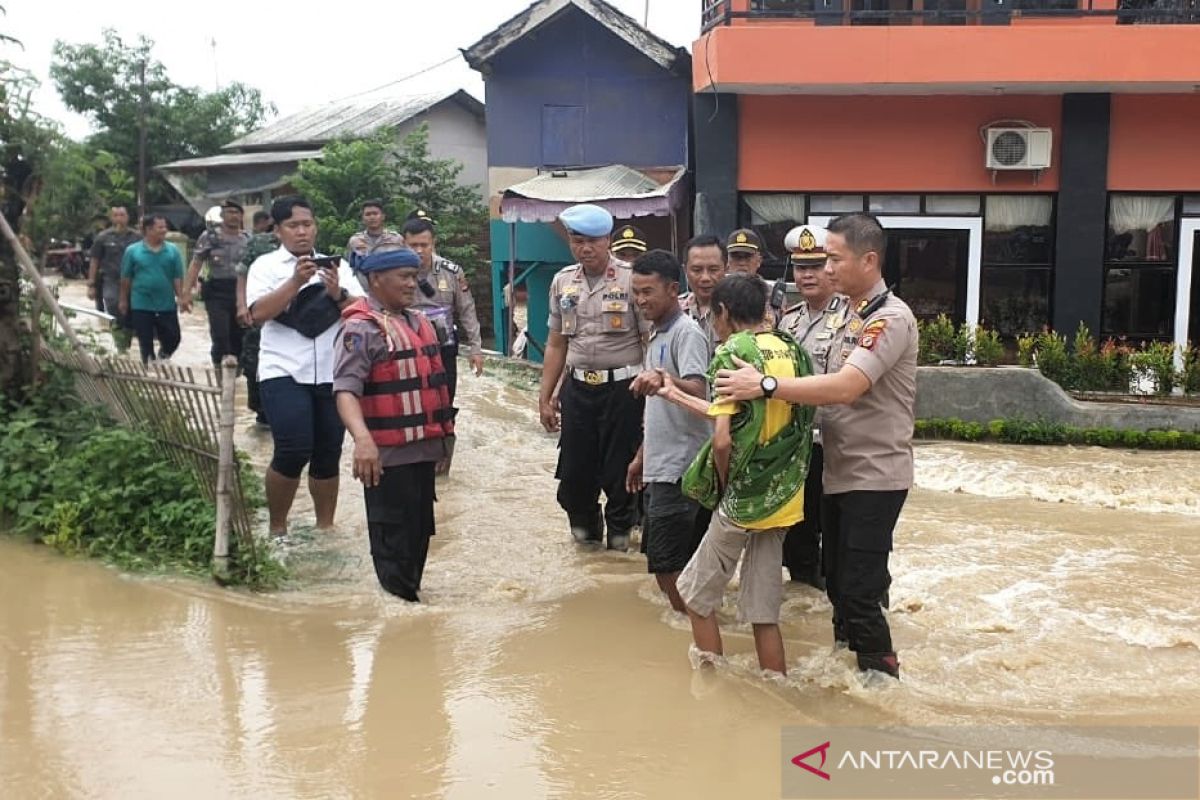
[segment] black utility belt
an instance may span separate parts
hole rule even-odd
[[[632,379],[641,372],[641,366],[628,366],[614,369],[587,370],[575,368],[571,369],[571,377],[575,380],[592,386]]]

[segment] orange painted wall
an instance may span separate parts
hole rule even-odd
[[[739,188],[744,191],[912,191],[1047,192],[1058,190],[1061,119],[1061,97],[1053,95],[1015,96],[856,96],[740,95]],[[985,146],[978,133],[980,126],[997,119],[1023,119],[1054,130],[1053,168],[1044,171],[1035,186],[1032,172],[1000,173],[995,185],[985,165]]]
[[[1175,94],[1171,95],[1114,95],[1112,99],[1109,165],[1109,187],[1115,191],[1145,190],[1150,191],[1200,190],[1200,94]]]
[[[714,29],[694,45],[693,84],[698,92],[715,84],[726,91],[744,92],[751,87],[814,87],[830,92],[864,87],[866,92],[878,93],[895,86],[939,86],[1004,87],[1013,92],[1070,86],[1079,91],[1102,91],[1107,88],[1167,85],[1189,88],[1200,81],[1200,60],[1196,56],[1199,25],[1040,24],[1024,20],[1013,26],[826,26],[760,21]]]

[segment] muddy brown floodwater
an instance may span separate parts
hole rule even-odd
[[[296,576],[293,587],[271,595],[248,595],[189,580],[129,576],[10,539],[0,540],[0,776],[5,798],[307,798],[348,797],[489,798],[778,798],[780,727],[787,724],[1200,723],[1200,455],[956,444],[917,446],[917,481],[897,533],[890,617],[904,669],[903,683],[863,687],[847,654],[831,652],[827,601],[813,589],[788,586],[784,614],[790,675],[778,684],[757,675],[748,629],[727,624],[728,667],[697,673],[688,666],[688,626],[659,599],[640,557],[579,551],[571,542],[554,501],[554,439],[539,432],[531,393],[494,377],[461,378],[460,438],[453,474],[439,485],[438,525],[420,607],[394,600],[377,589],[368,556],[359,490],[347,477],[335,535],[318,536],[303,502],[296,507],[296,535],[283,552]],[[202,365],[208,360],[203,318],[191,317],[177,361]],[[239,443],[265,464],[270,445],[244,413],[239,420]]]

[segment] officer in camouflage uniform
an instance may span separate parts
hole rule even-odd
[[[238,319],[237,267],[243,260],[250,235],[242,229],[243,206],[228,198],[220,205],[221,225],[214,231],[207,231],[199,237],[183,286],[183,298],[189,299],[202,266],[207,263],[208,270],[201,289],[208,319],[211,342],[210,357],[219,374],[220,364],[225,355],[241,356],[243,331]]]
[[[256,259],[279,248],[280,240],[273,230],[273,222],[268,212],[262,210],[255,212],[253,219],[254,234],[247,244],[244,257],[237,267],[237,307],[238,321],[244,328],[241,357],[238,362],[247,382],[247,407],[256,412],[256,422],[261,425],[268,425],[259,398],[257,372],[261,330],[252,320],[246,305],[246,278],[251,266]]]
[[[128,226],[130,212],[123,206],[115,206],[110,209],[110,220],[113,225],[96,235],[90,250],[90,268],[88,278],[88,298],[100,301],[105,312],[116,318],[112,325],[112,335],[119,352],[123,353],[127,351],[132,340],[132,329],[128,318],[122,316],[119,311],[121,264],[125,250],[129,245],[141,240],[141,234]]]

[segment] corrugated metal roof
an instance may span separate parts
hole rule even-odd
[[[157,166],[154,169],[165,170],[184,170],[271,164],[322,158],[322,150],[296,150],[292,151],[268,151],[264,152],[229,154],[181,160]]]
[[[543,174],[511,187],[504,192],[500,205],[501,217],[505,222],[552,222],[564,208],[575,203],[590,202],[603,206],[619,218],[654,215],[665,216],[678,209],[682,203],[684,168],[677,169],[668,182],[662,184],[638,170],[622,165],[613,165],[594,169],[559,171]]]
[[[579,170],[565,170],[545,173],[508,188],[504,194],[555,202],[585,202],[604,199],[644,197],[665,195],[671,184],[661,185],[638,170],[622,165],[611,165],[598,168]]]
[[[342,138],[365,138],[382,129],[394,127],[446,101],[458,102],[482,118],[484,105],[462,89],[444,92],[407,96],[375,97],[328,103],[287,116],[225,145],[226,150],[319,144]]]
[[[574,7],[591,17],[664,69],[690,72],[690,56],[685,49],[676,47],[656,36],[636,21],[602,0],[539,0],[522,12],[505,22],[474,45],[462,51],[467,63],[474,69],[482,71],[488,63],[507,47],[556,17],[565,10]]]

